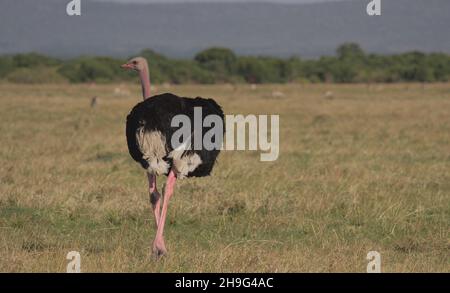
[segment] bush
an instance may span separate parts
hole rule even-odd
[[[425,54],[420,52],[411,52],[387,56],[372,54],[366,54],[359,45],[352,43],[347,43],[338,47],[335,56],[322,57],[316,60],[302,60],[297,57],[286,59],[268,57],[236,56],[234,52],[226,48],[214,47],[198,53],[193,60],[182,60],[172,59],[148,49],[141,51],[140,55],[148,60],[150,68],[150,77],[153,83],[198,83],[207,84],[221,82],[278,83],[297,81],[306,82],[336,82],[341,83],[364,82],[432,82],[437,81],[444,82],[450,80],[450,56],[442,53]],[[137,81],[135,73],[123,70],[119,67],[127,60],[107,57],[81,57],[70,60],[64,61],[34,53],[7,56],[0,56],[0,78],[13,82],[25,83],[50,82],[62,82],[68,80],[75,83],[86,82],[100,82]]]
[[[225,48],[214,47],[203,51],[197,54],[194,59],[203,69],[216,73],[219,77],[224,79],[233,73],[236,64],[237,58],[233,51],[229,49]]]
[[[35,69],[27,68],[18,68],[6,76],[7,81],[15,83],[28,84],[51,83],[63,83],[68,81],[57,72],[56,68],[50,68],[40,67]]]
[[[15,64],[14,66],[13,58],[10,56],[2,56],[4,57],[0,57],[0,78],[4,78],[4,77],[15,69]]]
[[[120,65],[124,63],[124,60],[119,60],[107,57],[82,57],[66,63],[59,69],[59,73],[72,82],[78,83],[81,82],[107,82],[130,79],[131,75],[127,72],[121,69]]]
[[[17,67],[33,68],[37,67],[56,66],[57,66],[61,64],[60,60],[42,55],[35,53],[29,53],[27,54],[17,54],[12,57],[13,62],[16,68]]]

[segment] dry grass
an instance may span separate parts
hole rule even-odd
[[[266,85],[253,90],[248,86],[177,86],[164,90],[187,96],[215,97],[228,113],[280,114],[281,150],[279,159],[272,163],[261,163],[257,152],[226,152],[221,155],[213,176],[205,179],[189,179],[178,183],[169,211],[166,238],[169,255],[158,262],[150,257],[154,228],[143,170],[128,156],[124,134],[124,123],[127,113],[140,98],[139,86],[129,84],[116,91],[114,85],[54,85],[24,86],[0,84],[0,271],[45,272],[64,272],[67,262],[64,257],[71,250],[81,251],[83,271],[132,272],[364,272],[367,264],[366,253],[375,249],[382,254],[382,270],[386,272],[450,272],[449,249],[450,191],[450,84],[426,85],[375,85],[368,89],[365,85]],[[100,100],[97,109],[89,109],[91,96],[98,96]],[[283,92],[284,96],[274,98],[273,91]]]

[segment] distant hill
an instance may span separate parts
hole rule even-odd
[[[65,14],[65,7],[69,0],[2,0],[0,4],[0,54],[34,51],[60,57],[70,57],[86,54],[124,56],[136,53],[144,48],[150,48],[172,57],[190,57],[197,52],[210,46],[224,46],[232,49],[239,54],[287,56],[296,55],[307,58],[333,54],[337,46],[345,42],[358,42],[366,51],[380,53],[394,53],[415,50],[427,52],[433,51],[450,53],[450,40],[448,30],[450,26],[450,0],[382,0],[382,17],[369,17],[366,13],[366,6],[369,0],[352,0],[340,2],[305,4],[236,3],[232,4],[207,3],[185,4],[126,4],[98,2],[90,0],[82,0],[82,17],[70,17]]]

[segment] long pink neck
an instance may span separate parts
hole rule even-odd
[[[149,98],[151,94],[150,88],[151,88],[149,72],[148,66],[146,63],[144,67],[139,73],[141,82],[143,98],[145,100]]]

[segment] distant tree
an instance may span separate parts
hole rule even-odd
[[[15,66],[13,60],[14,59],[10,56],[1,56],[0,59],[0,78],[2,78],[6,76],[6,75],[14,70]]]
[[[107,57],[80,57],[64,64],[59,70],[58,72],[72,82],[107,82],[122,79],[127,79],[126,72],[120,69],[120,65],[125,61]]]
[[[333,61],[331,66],[331,70],[334,82],[346,82],[344,83],[356,82],[358,75],[358,73],[363,71],[366,63],[366,57],[364,52],[358,44],[354,43],[345,43],[337,48],[336,52],[337,54],[337,60]]]
[[[337,48],[336,53],[337,53],[337,57],[341,60],[361,60],[364,58],[365,54],[361,47],[358,44],[354,43],[345,43]]]
[[[303,80],[305,77],[304,63],[302,61],[299,57],[291,57],[285,61],[283,66],[282,67],[282,73],[283,79],[290,82],[292,81],[299,80]]]
[[[274,72],[266,60],[265,62],[262,58],[252,57],[239,57],[237,65],[237,74],[243,77],[247,82],[252,83],[258,83],[273,82],[273,78]]]
[[[426,62],[428,67],[433,71],[433,74],[435,81],[449,81],[450,79],[450,56],[442,53],[433,53],[429,55],[428,56]]]
[[[302,60],[296,56],[286,59],[261,56],[236,56],[231,49],[216,47],[205,50],[197,54],[193,60],[181,60],[169,58],[150,49],[143,50],[139,54],[148,60],[150,67],[150,77],[153,83],[169,82],[174,83],[202,83],[206,84],[220,82],[278,83],[296,81],[349,83],[351,82],[430,82],[439,81],[444,82],[450,80],[450,55],[441,53],[426,54],[419,52],[409,52],[401,54],[391,55],[366,54],[357,43],[346,43],[336,48],[336,56],[325,56],[318,59]],[[13,82],[27,83],[50,82],[63,82],[67,80],[71,82],[107,82],[135,80],[134,75],[127,71],[121,70],[119,65],[127,61],[108,57],[90,57],[86,56],[64,61],[34,53],[0,56],[0,78]]]
[[[228,80],[235,70],[237,58],[233,51],[229,49],[225,48],[214,47],[203,51],[197,54],[194,59],[199,65],[202,68],[211,72],[215,75],[217,79],[222,80]]]
[[[25,54],[17,54],[12,57],[14,64],[17,67],[24,67],[29,68],[41,66],[56,66],[61,64],[60,60],[35,53],[29,53]]]
[[[6,78],[9,82],[27,84],[53,83],[64,83],[68,80],[58,74],[56,68],[52,67],[42,67],[32,68],[20,67],[22,68],[17,68],[8,74]]]

